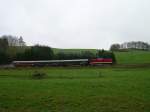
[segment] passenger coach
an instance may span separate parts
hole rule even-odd
[[[13,61],[13,65],[17,67],[18,65],[18,67],[21,66],[19,67],[24,66],[64,66],[79,65],[88,65],[88,59],[76,59],[74,60],[52,60],[38,61]]]

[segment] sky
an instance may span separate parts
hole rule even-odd
[[[131,41],[139,41],[150,42],[150,0],[0,0],[0,36],[5,35],[22,36],[27,45],[32,45],[37,44],[46,45],[57,48],[74,48],[109,49],[110,45],[114,43],[121,43]]]

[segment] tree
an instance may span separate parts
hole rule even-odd
[[[112,44],[110,48],[111,51],[118,51],[120,48],[120,44]]]
[[[4,51],[5,52],[8,48],[8,43],[7,39],[3,38],[0,38],[0,51]]]
[[[131,42],[126,42],[122,44],[121,43],[121,48],[124,49],[130,49],[143,50],[149,50],[149,46],[150,46],[148,43],[140,41],[133,41]]]
[[[19,46],[25,46],[25,41],[24,43],[23,39],[21,35],[19,39],[18,38],[19,44]]]
[[[7,39],[9,47],[10,46],[25,46],[25,42],[24,42],[22,37],[19,38],[15,36],[8,35],[4,35],[0,38]]]
[[[83,51],[81,54],[81,58],[89,59],[93,58],[96,58],[96,56],[93,52],[87,51]]]
[[[54,54],[53,55],[53,50],[49,47],[45,46],[41,46],[38,45],[31,47],[31,52],[34,60],[47,60],[52,59]]]
[[[4,64],[8,63],[9,59],[7,54],[8,44],[8,43],[7,39],[0,38],[0,64]]]
[[[31,60],[49,60],[53,59],[54,55],[53,50],[49,47],[45,46],[41,46],[38,45],[34,46],[28,49],[26,49],[24,53],[18,53],[16,59],[17,60],[28,60],[26,61]]]
[[[66,59],[66,54],[63,52],[57,52],[59,53],[55,54],[55,59],[61,60]]]
[[[10,46],[18,46],[18,41],[17,37],[16,37],[9,35],[4,35],[0,38],[7,39],[9,47]]]

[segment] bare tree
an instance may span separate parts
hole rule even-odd
[[[122,44],[121,45],[121,49],[135,49],[148,50],[150,49],[150,45],[148,43],[140,41],[134,42],[136,41],[131,41],[133,42],[126,42]]]
[[[5,35],[0,38],[2,38],[7,39],[9,47],[10,46],[25,46],[25,42],[24,42],[22,37],[19,38],[19,39],[15,36],[7,35]]]
[[[25,46],[25,41],[24,43],[23,39],[21,35],[19,39],[18,38],[19,44],[19,46]]]

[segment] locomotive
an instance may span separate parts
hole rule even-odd
[[[109,64],[109,65],[113,64],[113,62],[112,58],[96,58],[94,59],[81,59],[65,60],[47,60],[31,61],[13,61],[12,64],[16,67],[36,67],[51,66],[86,66],[90,65],[91,66],[102,65]]]

